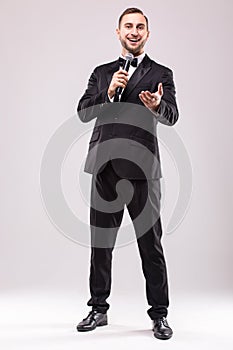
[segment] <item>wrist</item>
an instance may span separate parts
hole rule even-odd
[[[108,89],[108,95],[110,98],[110,99],[114,96],[115,92],[110,89]]]

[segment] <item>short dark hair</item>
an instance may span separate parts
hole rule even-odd
[[[128,8],[120,15],[118,23],[118,27],[120,28],[120,26],[123,16],[129,14],[135,13],[139,13],[143,15],[146,21],[147,27],[147,31],[148,29],[148,18],[144,15],[143,11],[137,8]]]

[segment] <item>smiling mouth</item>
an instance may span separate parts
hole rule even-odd
[[[132,39],[128,38],[129,41],[135,43],[141,40],[139,39]]]

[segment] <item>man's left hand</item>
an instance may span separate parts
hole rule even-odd
[[[161,99],[163,95],[163,88],[162,83],[159,83],[158,87],[158,91],[154,93],[152,93],[148,91],[141,91],[141,94],[140,92],[139,97],[144,104],[147,108],[153,111],[157,111],[157,110],[159,107]]]

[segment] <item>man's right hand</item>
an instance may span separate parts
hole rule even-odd
[[[122,87],[124,89],[126,88],[128,81],[128,72],[124,70],[121,69],[119,70],[113,74],[111,82],[108,89],[108,94],[111,99],[115,94],[115,92],[118,87]]]

